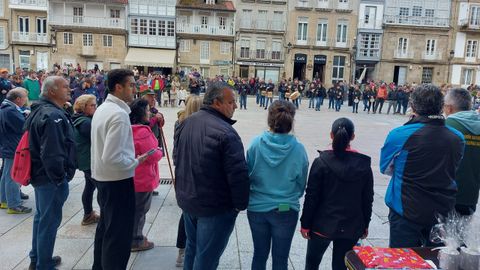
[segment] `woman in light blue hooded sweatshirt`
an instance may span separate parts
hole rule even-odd
[[[299,200],[304,193],[308,171],[308,158],[304,147],[291,132],[293,125],[295,113],[295,106],[291,103],[283,100],[279,100],[272,103],[268,112],[268,122],[269,130],[255,138],[247,151],[247,161],[251,183],[250,192],[250,199],[247,214],[252,234],[254,246],[254,252],[251,270],[266,269],[266,262],[272,245],[272,270],[288,270],[288,258],[292,240],[298,219],[298,214],[300,206]]]

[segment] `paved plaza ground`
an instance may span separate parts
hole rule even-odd
[[[399,126],[408,120],[405,116],[378,114],[374,115],[363,112],[361,104],[359,114],[352,114],[351,107],[344,106],[341,112],[335,112],[323,106],[320,112],[308,109],[308,100],[304,99],[301,108],[297,112],[294,133],[307,149],[310,165],[318,155],[317,149],[328,149],[330,140],[329,135],[332,122],[339,117],[349,117],[356,124],[356,137],[352,144],[353,148],[372,157],[372,164],[375,182],[375,198],[369,236],[365,244],[388,246],[388,210],[384,203],[384,197],[389,178],[379,173],[379,153],[386,136],[391,129]],[[175,247],[178,221],[180,216],[180,210],[177,206],[173,188],[168,185],[162,185],[158,188],[159,196],[153,197],[152,206],[147,216],[147,221],[144,230],[149,240],[153,241],[156,247],[152,250],[140,253],[132,253],[129,264],[130,269],[152,269],[165,270],[176,269],[175,262],[177,251]],[[70,183],[70,194],[63,210],[63,220],[58,232],[54,254],[62,256],[63,262],[58,269],[90,269],[93,261],[93,243],[95,226],[80,226],[83,215],[81,199],[84,183],[83,173],[78,172]],[[33,213],[28,215],[7,215],[3,209],[0,213],[0,270],[19,269],[27,269],[29,262],[28,254],[31,244]],[[221,259],[219,269],[250,269],[253,252],[253,245],[246,215],[243,211],[238,218],[227,248]],[[254,98],[249,97],[247,110],[237,110],[233,118],[239,121],[234,126],[240,135],[246,149],[253,137],[267,129],[266,118],[268,112],[254,103]],[[304,264],[307,242],[298,231],[294,238],[290,254],[290,269],[304,269]],[[165,131],[169,150],[172,150],[173,127],[179,108],[159,108],[166,118]],[[170,178],[167,161],[165,157],[160,163],[160,173],[162,178]],[[30,195],[30,199],[26,201],[25,206],[34,207],[33,187],[29,186],[21,189]],[[322,262],[321,269],[330,269],[330,249]]]

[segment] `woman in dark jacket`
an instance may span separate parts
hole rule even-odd
[[[375,99],[376,95],[375,91],[370,88],[371,87],[367,85],[365,89],[364,95],[365,95],[368,102],[367,111],[369,114],[371,109],[373,111],[375,104]]]
[[[90,137],[91,127],[91,121],[97,107],[96,96],[88,94],[77,97],[74,106],[75,113],[72,117],[74,128],[75,146],[76,144],[77,163],[78,169],[84,172],[85,182],[84,190],[82,194],[82,202],[84,210],[84,216],[81,225],[87,225],[98,223],[99,217],[92,208],[93,194],[95,190],[95,186],[94,181],[91,176],[90,157],[91,135]]]
[[[98,100],[99,105],[102,103],[105,97],[105,89],[106,89],[104,81],[104,76],[102,75],[97,75],[96,78],[96,85],[98,96],[99,97]]]
[[[353,102],[352,104],[353,108],[352,112],[354,113],[358,113],[358,111],[359,103],[362,98],[362,94],[360,90],[358,85],[356,85],[355,84],[354,89],[352,94]]]
[[[301,218],[302,235],[308,242],[305,270],[318,270],[324,253],[333,240],[332,270],[345,270],[344,256],[357,242],[359,238],[366,238],[368,234],[368,228],[371,217],[373,198],[373,176],[371,168],[371,158],[350,148],[350,142],[355,138],[353,122],[346,118],[339,118],[333,123],[330,135],[333,140],[332,145],[333,150],[320,152],[320,156],[316,158],[311,168],[308,180],[303,211]]]

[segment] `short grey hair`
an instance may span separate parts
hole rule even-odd
[[[470,93],[466,89],[460,88],[455,88],[448,90],[445,96],[445,104],[453,106],[456,111],[468,111],[472,109],[472,97]]]
[[[21,98],[27,95],[28,95],[28,91],[24,88],[20,87],[16,87],[8,92],[6,96],[6,99],[13,102],[14,101],[18,98]]]
[[[203,99],[203,104],[207,106],[212,106],[215,100],[223,101],[224,95],[224,90],[227,89],[234,91],[232,87],[226,83],[221,81],[210,83]]]
[[[46,96],[48,95],[48,91],[52,89],[57,90],[57,81],[59,80],[63,80],[64,78],[60,76],[47,76],[42,83],[41,94],[41,96]]]

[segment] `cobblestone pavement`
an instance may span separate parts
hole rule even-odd
[[[367,114],[362,111],[362,104],[358,114],[352,114],[350,107],[344,106],[341,112],[335,112],[322,106],[320,113],[308,108],[308,100],[304,99],[297,113],[294,133],[305,146],[311,163],[317,155],[317,150],[329,148],[329,130],[333,121],[339,117],[350,117],[356,125],[356,137],[352,144],[352,147],[372,157],[372,161],[375,180],[375,198],[370,233],[365,243],[385,247],[388,243],[388,227],[387,220],[388,210],[384,203],[384,197],[389,178],[379,173],[379,153],[388,131],[408,121],[405,116],[378,114]],[[141,253],[132,253],[129,264],[130,269],[152,269],[165,270],[176,269],[175,262],[177,251],[175,247],[177,228],[180,212],[171,186],[162,185],[158,188],[159,196],[153,198],[151,209],[148,214],[144,231],[149,239],[154,242],[156,247],[152,250]],[[54,254],[62,256],[63,262],[58,269],[90,269],[93,261],[93,240],[96,226],[80,226],[83,215],[81,196],[84,183],[83,174],[79,171],[70,183],[70,194],[63,210],[63,220],[58,232]],[[0,270],[15,269],[27,269],[29,262],[28,253],[31,246],[31,235],[33,215],[7,215],[3,209],[0,213]],[[250,269],[253,252],[253,246],[247,218],[244,212],[239,215],[227,248],[221,259],[219,269]],[[233,118],[239,121],[234,126],[240,135],[246,148],[254,137],[267,128],[266,119],[267,111],[257,106],[253,98],[249,97],[247,110],[237,110]],[[306,241],[296,232],[290,254],[290,269],[303,269],[306,251]],[[159,108],[166,118],[165,131],[169,150],[172,150],[173,127],[179,108]],[[170,178],[167,161],[165,157],[160,163],[160,173],[162,178]],[[24,205],[34,207],[33,188],[29,186],[21,189],[32,197]],[[321,269],[330,269],[330,249],[325,256]]]

